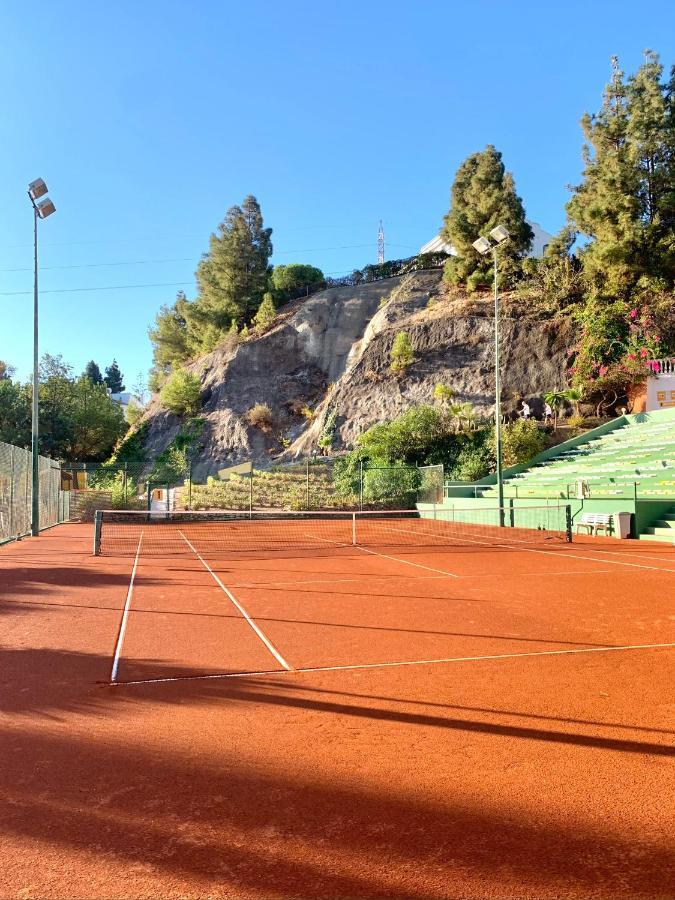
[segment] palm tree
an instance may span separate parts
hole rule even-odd
[[[553,411],[554,417],[554,430],[557,430],[557,425],[559,410],[563,408],[564,403],[567,398],[565,391],[554,390],[547,392],[543,395],[545,402],[550,406]]]
[[[576,388],[570,388],[563,392],[564,398],[574,404],[575,415],[579,417],[579,404],[583,397],[583,390]]]

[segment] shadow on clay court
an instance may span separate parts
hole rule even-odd
[[[653,742],[554,730],[474,719],[448,717],[379,706],[375,703],[359,704],[297,695],[298,690],[285,682],[271,681],[251,675],[232,678],[208,678],[222,673],[204,670],[190,676],[176,675],[173,668],[161,660],[135,661],[136,680],[143,681],[143,668],[147,668],[147,679],[176,678],[170,683],[120,683],[109,686],[110,659],[102,655],[45,649],[9,649],[3,650],[4,679],[0,687],[0,706],[5,712],[50,714],[60,709],[78,710],[102,715],[124,706],[140,703],[155,705],[180,705],[191,702],[267,705],[362,719],[368,719],[556,744],[658,756],[675,756],[675,747]]]
[[[5,805],[0,832],[89,855],[95,846],[97,854],[151,872],[230,886],[231,891],[291,896],[336,897],[406,896],[424,898],[447,896],[449,873],[470,873],[476,887],[485,877],[503,883],[506,871],[514,884],[550,884],[596,895],[604,880],[621,885],[623,893],[657,896],[672,858],[663,835],[649,834],[640,845],[600,827],[522,813],[512,807],[472,805],[467,793],[456,803],[451,792],[441,800],[420,796],[397,782],[390,787],[365,784],[357,773],[326,779],[328,772],[310,764],[313,751],[298,749],[299,757],[255,766],[246,757],[227,749],[227,741],[211,748],[208,758],[176,754],[165,741],[136,743],[125,728],[115,733],[38,731],[33,727],[2,732],[3,764],[0,779],[12,802]],[[353,716],[378,716],[410,725],[491,729],[484,723],[472,723],[282,696],[278,689],[247,681],[233,685],[172,684],[161,700],[146,688],[141,699],[123,701],[149,703],[200,700],[287,704],[316,712]],[[541,739],[536,729],[499,729],[491,733]],[[120,699],[119,689],[100,693],[111,706]],[[607,749],[622,749],[623,742],[612,741]],[[650,744],[641,744],[639,752],[650,752]],[[624,749],[638,749],[632,741]]]

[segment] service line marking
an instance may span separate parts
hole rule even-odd
[[[282,667],[288,671],[294,670],[253,620],[244,607],[240,604],[232,593],[223,583],[218,576],[200,554],[184,534],[179,529],[179,533],[200,561],[232,603],[236,607],[252,629]]]
[[[519,573],[490,573],[455,575],[421,575],[414,577],[409,577],[402,575],[378,575],[371,573],[365,573],[357,578],[316,579],[306,580],[267,581],[232,583],[231,588],[255,589],[260,588],[273,588],[287,586],[291,587],[316,584],[324,585],[328,584],[361,583],[365,581],[369,584],[373,581],[385,581],[389,584],[402,581],[414,581],[441,580],[447,577],[454,577],[460,579],[542,577],[542,572],[523,572]],[[595,574],[610,574],[615,570],[603,569],[596,570],[558,571],[546,571],[546,577],[573,576]]]
[[[445,664],[464,662],[491,661],[520,658],[628,651],[671,648],[675,647],[675,642],[610,647],[605,646],[574,649],[540,651],[430,659],[388,662],[306,667],[286,671],[278,670],[269,670],[211,674],[187,676],[163,677],[116,682],[108,686],[120,686],[202,680],[216,680],[234,678],[308,674],[335,671],[343,671]]]
[[[509,542],[491,543],[461,536],[455,539],[450,538],[446,540],[455,540],[477,544],[487,547],[498,547],[505,549],[521,550],[527,552],[559,556],[563,553],[563,559],[574,558],[589,562],[617,565],[650,570],[660,572],[675,572],[675,569],[669,569],[608,559],[602,559],[570,553],[565,550],[554,551],[524,546],[525,541],[519,541],[515,539]],[[598,548],[589,547],[587,552],[616,553],[619,551],[609,551]],[[411,529],[406,529],[412,533],[419,534]],[[456,548],[457,544],[447,546]]]
[[[346,544],[345,543],[310,535],[313,539],[345,547],[352,547],[361,551],[386,559],[429,571],[437,573],[441,575],[456,578],[462,577],[450,571],[435,568],[378,552],[364,547],[359,544]]]
[[[143,531],[141,531],[130,579],[122,617],[118,634],[118,638],[114,653],[111,674],[111,682],[115,683],[117,676],[121,653],[128,617],[132,596],[135,576],[140,555],[141,547],[143,536]]]

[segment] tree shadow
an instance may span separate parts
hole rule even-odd
[[[200,669],[189,675],[169,662],[159,659],[134,660],[134,680],[110,683],[111,658],[98,654],[46,649],[9,648],[3,651],[4,680],[0,684],[0,708],[7,713],[56,715],[59,711],[74,710],[102,715],[105,711],[137,704],[180,706],[189,703],[268,705],[289,709],[434,728],[443,730],[504,737],[515,739],[661,757],[675,756],[675,747],[658,742],[513,724],[504,724],[483,718],[456,718],[428,712],[414,712],[383,706],[367,694],[365,703],[301,696],[290,681],[292,673],[281,679],[234,669],[225,672],[212,669]]]
[[[96,874],[91,848],[105,861],[116,860],[125,876],[142,894],[144,873],[151,871],[151,884],[168,884],[170,895],[207,894],[218,888],[237,896],[368,897],[396,896],[425,898],[475,895],[487,888],[508,895],[606,895],[655,896],[662,893],[672,859],[666,840],[658,834],[646,834],[640,843],[579,822],[555,821],[544,813],[533,819],[510,805],[479,806],[466,795],[429,798],[409,787],[371,783],[362,766],[351,771],[335,761],[332,748],[317,742],[313,753],[299,747],[309,734],[303,727],[297,733],[299,759],[289,766],[264,751],[256,762],[220,741],[204,756],[203,744],[181,756],[160,740],[135,742],[133,734],[92,730],[76,733],[29,729],[3,732],[3,835],[76,852],[68,862],[68,880],[82,864],[82,878]],[[228,694],[245,695],[252,686],[207,689],[222,702]],[[265,739],[264,721],[252,738]],[[29,882],[39,884],[39,873],[30,871]],[[260,703],[259,690],[247,697]]]

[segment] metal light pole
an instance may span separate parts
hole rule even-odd
[[[491,250],[493,255],[494,299],[494,337],[495,359],[495,433],[496,455],[496,471],[500,526],[505,526],[504,511],[504,493],[502,467],[501,396],[500,359],[500,331],[498,281],[498,246],[509,238],[509,232],[502,226],[497,226],[491,230],[490,235],[494,239],[494,244],[484,237],[478,238],[473,244],[474,248],[483,255]]]
[[[39,320],[38,289],[38,218],[45,219],[55,211],[55,206],[49,197],[37,202],[36,201],[47,193],[48,189],[43,179],[37,179],[29,184],[28,193],[34,212],[34,295],[33,360],[32,413],[31,447],[32,455],[32,501],[31,534],[39,537],[39,460],[38,447],[39,425],[39,361],[38,342]]]

